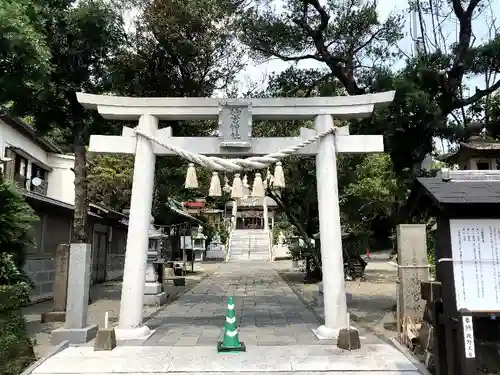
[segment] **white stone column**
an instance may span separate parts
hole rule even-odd
[[[267,231],[269,230],[269,221],[268,212],[267,197],[264,197],[263,200],[263,212],[264,226],[264,230]]]
[[[318,338],[323,339],[337,338],[339,330],[347,327],[347,312],[342,247],[340,214],[338,192],[337,169],[335,137],[332,133],[320,139],[318,147],[318,153],[316,157],[316,169],[321,251],[325,324],[314,331]],[[318,133],[332,128],[334,119],[329,115],[320,115],[315,118],[315,128]]]
[[[123,340],[144,338],[150,335],[150,329],[142,323],[142,316],[146,269],[149,240],[148,236],[151,217],[153,195],[155,164],[154,144],[149,139],[137,134],[136,149],[134,167],[128,230],[123,281],[120,308],[119,324],[116,333],[117,339]],[[138,128],[147,133],[154,135],[158,127],[158,118],[145,114],[140,117]]]

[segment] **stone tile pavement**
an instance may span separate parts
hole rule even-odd
[[[112,351],[96,352],[90,347],[71,347],[49,359],[36,369],[32,374],[98,374],[102,375],[115,374],[149,374],[188,373],[192,374],[225,373],[296,374],[312,374],[325,373],[342,375],[366,375],[370,372],[387,375],[419,375],[418,370],[404,355],[391,346],[368,344],[356,351],[344,351],[330,345],[256,346],[250,346],[245,353],[235,353],[217,354],[214,347],[200,346],[195,347],[177,346],[158,346],[154,347],[138,346],[121,346]]]
[[[240,327],[240,339],[247,345],[263,345],[332,344],[332,341],[318,341],[311,330],[320,324],[314,313],[305,307],[294,293],[282,279],[271,264],[262,262],[232,263],[223,264],[210,278],[200,283],[174,303],[164,308],[146,324],[157,331],[143,344],[149,346],[161,345],[172,346],[214,345],[217,340],[222,338],[224,319],[227,309],[227,296],[234,296],[237,320]]]
[[[321,323],[312,309],[307,308],[278,274],[274,266],[268,263],[247,262],[223,264],[210,276],[174,302],[158,311],[147,323],[156,332],[145,342],[120,342],[113,351],[95,351],[89,346],[70,347],[50,358],[35,370],[32,374],[98,374],[102,375],[121,374],[135,375],[154,374],[242,374],[272,373],[304,375],[311,374],[364,375],[373,371],[386,375],[416,375],[420,374],[415,366],[397,349],[375,338],[368,337],[362,340],[362,348],[357,351],[345,351],[338,349],[334,342],[317,340],[311,330]],[[240,338],[248,346],[245,353],[216,353],[216,341],[221,338],[228,296],[235,297],[236,311],[240,327]]]
[[[91,291],[92,303],[89,307],[88,314],[88,319],[89,323],[103,326],[105,313],[109,312],[109,320],[111,325],[116,325],[118,321],[121,292],[121,281],[110,281],[103,284],[99,284],[91,286]],[[53,300],[33,304],[23,309],[24,315],[28,323],[28,328],[31,338],[35,340],[35,352],[38,358],[45,356],[55,348],[50,342],[50,338],[52,330],[61,327],[64,323],[56,322],[40,323],[40,317],[43,312],[47,312],[51,310],[53,305]],[[203,277],[210,274],[219,267],[220,263],[195,263],[195,273],[190,274],[186,279],[186,286],[173,286],[171,281],[165,283],[164,288],[168,295],[174,296],[183,293],[199,283]],[[152,317],[159,307],[154,306],[143,306],[143,315],[145,319]],[[92,341],[89,345],[93,345]]]
[[[220,265],[218,270],[172,304],[162,309],[151,319],[147,322],[148,326],[157,331],[144,343],[133,341],[121,344],[155,346],[159,345],[170,346],[194,346],[215,345],[215,341],[222,340],[224,319],[227,309],[227,297],[234,296],[237,320],[240,328],[240,339],[247,345],[271,346],[296,345],[327,345],[336,344],[335,340],[318,340],[311,330],[324,323],[316,312],[305,306],[297,296],[278,274],[274,265],[266,262],[247,262],[237,263],[233,262]],[[374,335],[366,335],[362,332],[362,342],[381,343]]]

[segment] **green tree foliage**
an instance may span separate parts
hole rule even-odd
[[[22,97],[25,91],[44,79],[51,69],[50,59],[51,55],[43,30],[43,20],[37,15],[41,10],[41,3],[37,1],[19,0],[0,0],[0,103],[6,103],[17,97]]]
[[[126,155],[98,155],[93,157],[89,164],[88,178],[89,182],[88,187],[88,193],[89,201],[107,206],[119,212],[128,207],[131,195],[132,183],[134,160],[132,156]]]
[[[406,193],[405,185],[396,177],[390,157],[386,154],[376,154],[374,155],[338,155],[338,170],[339,193],[343,231],[350,234],[350,238],[355,245],[351,250],[358,251],[374,244],[376,237],[387,238],[391,233],[390,228],[400,200]],[[315,157],[291,157],[283,160],[286,188],[278,192],[268,189],[268,194],[272,197],[287,216],[289,222],[294,225],[299,235],[309,240],[319,229]],[[305,72],[293,67],[281,73],[271,77],[267,91],[258,96],[290,96],[308,93],[312,95],[336,95],[343,88],[330,79],[317,84],[316,80],[324,76],[316,70]],[[256,136],[298,136],[300,126],[313,127],[313,122],[288,121],[262,121],[254,125],[253,132]],[[380,121],[376,117],[363,121],[337,122],[336,126],[350,125],[351,134],[367,132],[383,134],[388,130],[380,128]],[[316,263],[320,262],[319,255],[313,253]],[[411,98],[400,98],[411,103]],[[382,110],[377,116],[385,116]]]
[[[339,168],[341,176],[339,193],[341,205],[341,217],[345,233],[349,233],[358,245],[357,251],[363,251],[365,247],[374,245],[375,226],[393,215],[397,204],[406,194],[404,187],[400,183],[393,172],[391,158],[386,154],[373,154],[365,156],[355,156],[345,155],[339,159]],[[384,235],[390,235],[387,231]]]

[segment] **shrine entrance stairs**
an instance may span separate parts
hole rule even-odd
[[[229,262],[242,261],[249,261],[253,260],[258,261],[264,261],[269,260],[270,255],[269,248],[269,232],[261,229],[235,229],[232,234],[229,256]]]

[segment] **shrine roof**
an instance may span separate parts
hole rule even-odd
[[[453,164],[459,163],[472,157],[477,156],[485,156],[489,155],[497,157],[500,153],[500,143],[493,140],[488,139],[483,139],[480,137],[470,137],[468,142],[464,142],[460,143],[458,150],[450,153],[446,154],[439,158],[442,161],[447,162]]]
[[[463,210],[467,207],[468,208],[494,209],[498,211],[499,207],[494,204],[500,204],[500,173],[497,171],[452,171],[450,180],[444,180],[439,177],[427,177],[417,178],[411,191],[407,204],[408,213],[411,215],[416,211],[425,211],[431,209],[436,209],[440,211],[451,209],[455,210]]]

